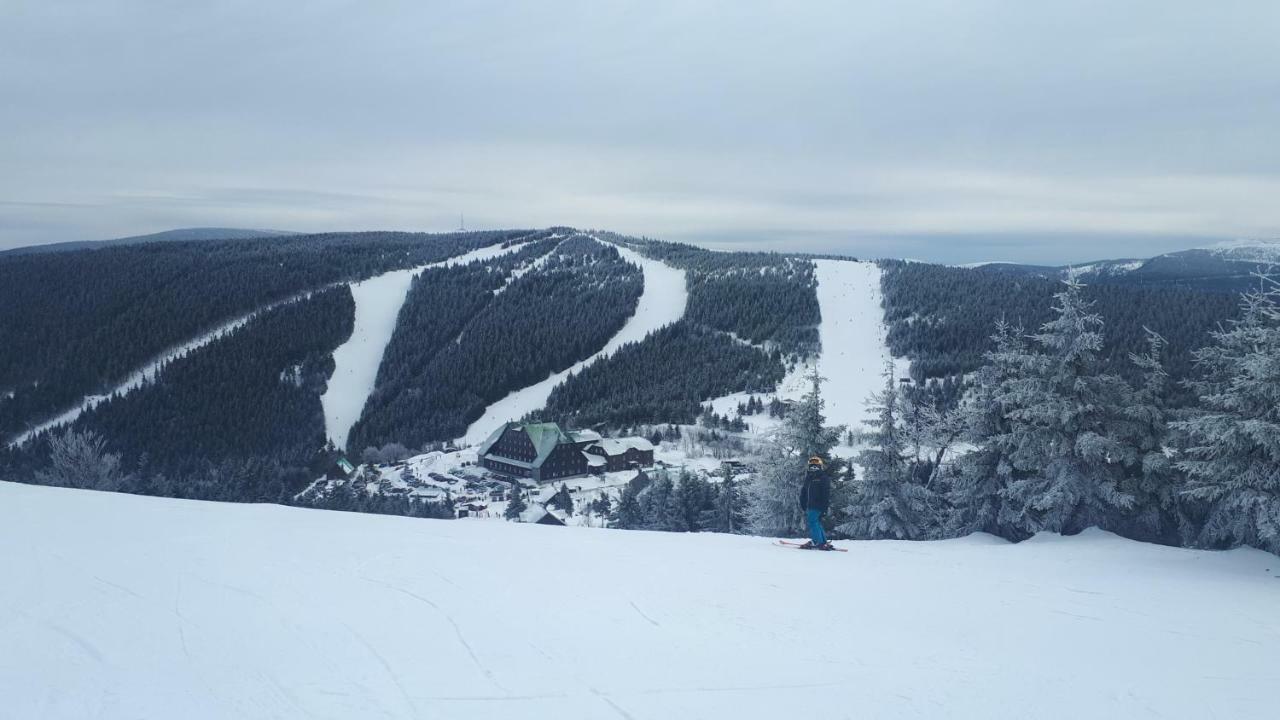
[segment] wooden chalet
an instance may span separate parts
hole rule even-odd
[[[482,466],[491,471],[519,478],[528,478],[540,483],[565,478],[653,465],[653,445],[643,438],[603,438],[595,431],[564,431],[555,423],[520,423],[510,422],[495,430],[479,447],[478,454]]]
[[[595,444],[585,448],[584,452],[605,460],[605,471],[615,472],[633,468],[652,466],[654,461],[654,448],[649,440],[639,437],[629,437],[625,438],[604,438]]]
[[[520,521],[524,523],[557,526],[566,526],[566,522],[557,514],[542,505],[534,505],[521,514]]]

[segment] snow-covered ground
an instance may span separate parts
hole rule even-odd
[[[359,418],[366,402],[373,390],[382,357],[395,329],[399,313],[415,276],[429,268],[450,267],[493,258],[520,248],[516,245],[505,247],[494,245],[475,250],[445,261],[402,270],[392,271],[350,285],[355,303],[355,321],[352,336],[334,351],[335,370],[321,399],[324,412],[327,437],[339,448],[345,448],[350,429]]]
[[[86,396],[74,407],[36,426],[10,440],[10,446],[20,445],[40,433],[74,422],[80,415],[113,396],[124,396],[152,381],[156,375],[167,363],[207,345],[237,330],[259,315],[291,302],[309,298],[315,290],[292,296],[259,308],[228,321],[209,331],[162,353],[133,372],[122,382],[104,394]]]
[[[624,247],[617,246],[617,250],[625,260],[639,266],[643,273],[644,288],[634,313],[614,337],[598,352],[561,372],[553,374],[542,381],[514,392],[489,406],[481,417],[469,426],[462,440],[465,444],[475,444],[484,440],[496,427],[505,422],[519,419],[528,413],[544,408],[553,389],[571,373],[576,373],[600,359],[608,356],[627,343],[643,340],[649,333],[679,320],[684,314],[687,301],[687,289],[684,271],[645,257]]]
[[[483,522],[419,520],[252,505],[202,503],[0,483],[0,696],[4,717],[79,720],[83,718],[632,718],[1115,718],[1273,718],[1280,673],[1280,558],[1252,550],[1212,553],[1137,544],[1095,531],[1071,539],[1045,535],[1016,546],[985,536],[933,543],[882,542],[844,543],[848,553],[804,553],[751,537],[607,531]]]

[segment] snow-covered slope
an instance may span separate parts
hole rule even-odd
[[[881,270],[875,263],[818,259],[815,263],[818,283],[817,295],[821,312],[820,338],[822,347],[818,370],[827,380],[823,389],[828,421],[833,424],[843,424],[854,430],[864,429],[862,421],[869,418],[866,403],[867,398],[883,389],[885,367],[894,360],[887,346],[881,288]],[[904,359],[895,363],[895,377],[906,377],[908,362]],[[801,381],[798,388],[801,392],[809,390]],[[783,385],[796,386],[795,377]]]
[[[1097,531],[1073,538],[1043,536],[1015,547],[985,536],[936,543],[850,542],[848,553],[806,553],[772,546],[764,538],[669,534],[516,525],[490,521],[435,521],[137,497],[0,483],[0,695],[4,717],[79,720],[83,718],[607,718],[612,719],[838,717],[871,718],[1273,718],[1280,660],[1280,560],[1257,551],[1207,553],[1131,543]]]
[[[601,358],[608,356],[627,343],[643,340],[649,333],[679,320],[684,314],[687,301],[687,291],[684,271],[645,257],[619,245],[617,250],[625,260],[639,266],[643,273],[644,287],[635,312],[622,328],[600,351],[559,373],[552,374],[542,381],[514,392],[488,407],[480,418],[469,426],[463,439],[463,443],[472,444],[481,442],[501,423],[521,418],[528,413],[544,408],[553,389],[570,374],[578,372]]]
[[[359,418],[369,394],[373,391],[382,357],[395,329],[399,313],[415,276],[428,268],[454,266],[493,258],[518,249],[516,244],[504,249],[500,244],[478,249],[448,260],[414,268],[394,271],[351,284],[355,305],[355,322],[351,337],[333,353],[335,369],[321,398],[325,419],[326,433],[337,448],[345,448],[350,429]]]
[[[1225,259],[1242,262],[1263,263],[1280,263],[1280,239],[1240,239],[1220,242],[1205,248],[1214,254]]]

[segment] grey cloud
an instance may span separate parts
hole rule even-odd
[[[918,258],[953,258],[967,242],[975,261],[1001,245],[981,238],[1019,238],[1025,257],[1066,258],[1067,248],[1123,243],[1135,249],[1196,238],[1280,234],[1275,198],[1280,179],[1280,5],[1266,0],[1210,4],[1181,0],[1045,2],[649,2],[639,3],[227,2],[199,4],[118,1],[54,3],[17,0],[0,25],[0,215],[0,247],[149,231],[177,225],[233,225],[315,230],[362,228],[449,229],[461,211],[478,224],[528,226],[568,223],[683,239],[749,237],[748,246],[820,237],[858,247],[870,238],[902,238]]]

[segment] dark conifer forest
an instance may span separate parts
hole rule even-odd
[[[528,235],[527,230],[439,235],[381,232],[318,234],[247,240],[160,243],[67,252],[0,257],[0,351],[0,438],[21,431],[27,426],[62,411],[86,395],[105,392],[144,362],[226,321],[276,301],[340,281],[359,279],[384,271],[434,262],[474,249]]]
[[[205,465],[257,457],[270,457],[286,466],[305,467],[324,444],[324,420],[319,398],[333,369],[332,351],[351,335],[354,306],[349,287],[341,286],[263,313],[238,331],[168,364],[156,381],[120,398],[111,399],[82,415],[75,425],[78,430],[91,430],[105,438],[131,468],[144,459],[151,470],[174,476],[187,476]]]
[[[473,303],[484,305],[465,323],[450,325],[448,330],[430,332],[445,344],[433,353],[431,342],[418,344],[406,329],[449,322],[423,319],[440,311],[430,303],[433,293],[425,288],[429,278],[420,279],[411,304],[406,304],[398,331],[405,336],[391,342],[399,348],[380,373],[393,389],[374,393],[348,444],[351,450],[395,441],[413,447],[461,436],[488,404],[571,366],[602,348],[633,313],[644,285],[640,269],[622,260],[617,250],[578,234],[560,243],[538,270],[513,279],[496,295],[484,285],[494,280],[476,277],[477,287],[493,296],[487,303],[477,296]]]
[[[689,298],[685,319],[694,323],[733,334],[739,339],[778,350],[794,358],[808,357],[817,352],[819,344],[818,327],[820,316],[813,264],[807,260],[774,253],[735,252],[715,252],[684,244],[609,236],[616,241],[627,243],[644,255],[686,270]]]
[[[1060,280],[909,262],[885,261],[882,285],[889,329],[888,342],[894,354],[912,359],[912,374],[916,381],[972,372],[983,365],[985,353],[992,349],[991,335],[998,319],[1032,333],[1050,318],[1051,299],[1062,287]],[[1106,319],[1105,346],[1100,358],[1106,371],[1134,380],[1137,372],[1128,356],[1145,351],[1146,327],[1160,334],[1168,343],[1167,371],[1177,380],[1193,376],[1193,351],[1207,344],[1211,330],[1238,316],[1238,295],[1171,286],[1125,285],[1114,283],[1086,285],[1083,297],[1094,303],[1093,310]],[[1179,401],[1190,399],[1179,387],[1173,392]]]
[[[597,362],[567,380],[553,391],[543,416],[563,423],[570,427],[622,427],[658,419],[668,422],[693,423],[700,413],[702,400],[739,391],[770,392],[784,375],[782,362],[759,349],[738,342],[726,335],[684,319],[653,333],[642,342],[629,344],[608,358]]]

